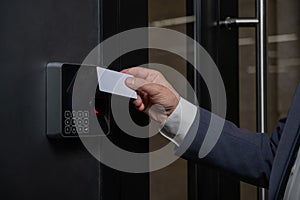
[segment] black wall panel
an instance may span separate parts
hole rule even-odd
[[[47,62],[56,61],[79,63],[84,59],[86,55],[99,41],[98,0],[45,0],[41,1],[35,0],[0,0],[0,89],[1,93],[0,102],[1,123],[0,156],[1,161],[0,170],[0,199],[79,199],[99,199],[100,192],[99,188],[99,163],[85,149],[79,140],[70,140],[54,141],[48,140],[45,134],[45,71]]]
[[[102,199],[106,200],[129,199],[149,199],[149,174],[133,174],[120,172],[107,167],[101,164],[89,154],[79,139],[57,140],[50,140],[45,136],[46,72],[46,63],[56,61],[60,62],[81,63],[89,52],[101,41],[121,31],[136,27],[147,26],[148,22],[148,8],[147,1],[102,0],[26,0],[1,0],[0,5],[0,102],[1,123],[0,156],[1,161],[0,172],[0,199],[79,199]],[[130,138],[120,131],[113,122],[111,138],[118,144],[138,152],[148,150],[148,140],[137,140]],[[148,62],[148,51],[141,51],[134,56],[128,55],[119,59],[110,67],[115,70]],[[139,123],[144,123],[148,120],[143,116]]]

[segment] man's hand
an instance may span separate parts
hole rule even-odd
[[[155,70],[145,68],[137,67],[126,69],[121,71],[124,73],[131,74],[135,78],[126,78],[126,85],[130,88],[136,90],[138,94],[138,97],[133,103],[139,111],[143,111],[149,115],[153,119],[159,122],[162,122],[166,120],[176,108],[178,104],[180,96],[176,91],[164,77],[161,73]]]

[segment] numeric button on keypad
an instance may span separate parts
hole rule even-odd
[[[66,119],[65,121],[65,125],[67,125],[67,126],[71,125],[71,119]]]
[[[78,116],[77,115],[76,111],[72,111],[72,116],[74,117]]]
[[[71,127],[70,126],[66,126],[65,129],[65,134],[70,134],[71,132]]]
[[[76,128],[77,127],[72,127],[72,132],[73,134],[77,133]]]
[[[70,118],[72,115],[73,114],[69,111],[65,111],[64,115],[66,118]]]
[[[89,117],[89,112],[88,111],[84,111],[83,116],[84,117],[86,118]]]
[[[78,127],[77,130],[78,134],[81,134],[83,131],[83,127]]]
[[[78,111],[77,116],[78,118],[82,118],[83,116],[83,112],[82,111]]]
[[[89,132],[89,128],[88,127],[84,127],[83,130],[84,133],[88,133]]]

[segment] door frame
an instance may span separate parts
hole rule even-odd
[[[238,125],[239,121],[239,83],[238,54],[238,28],[233,28],[230,30],[220,27],[217,22],[229,16],[238,16],[238,0],[229,1],[209,0],[195,0],[193,1],[187,1],[187,15],[195,15],[195,23],[187,25],[187,34],[198,42],[209,53],[216,64],[224,81],[227,97],[227,112],[226,119],[231,121]],[[229,199],[236,200],[240,199],[240,181],[209,167],[189,161],[188,164],[188,200],[211,199]],[[188,63],[187,75],[192,86],[194,86],[200,106],[210,110],[210,98],[204,81]],[[198,62],[196,57],[195,63],[197,67]],[[227,50],[230,46],[230,51]]]

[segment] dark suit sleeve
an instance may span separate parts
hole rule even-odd
[[[255,133],[248,130],[239,128],[229,121],[225,121],[223,130],[216,144],[207,156],[201,159],[198,156],[199,150],[202,144],[210,123],[211,113],[201,108],[199,108],[195,119],[192,125],[180,146],[176,150],[176,154],[186,159],[214,167],[226,173],[233,175],[243,181],[262,187],[268,187],[269,180],[273,161],[283,128],[285,123],[285,119],[279,121],[278,126],[273,133],[271,139],[267,134],[261,133]]]

